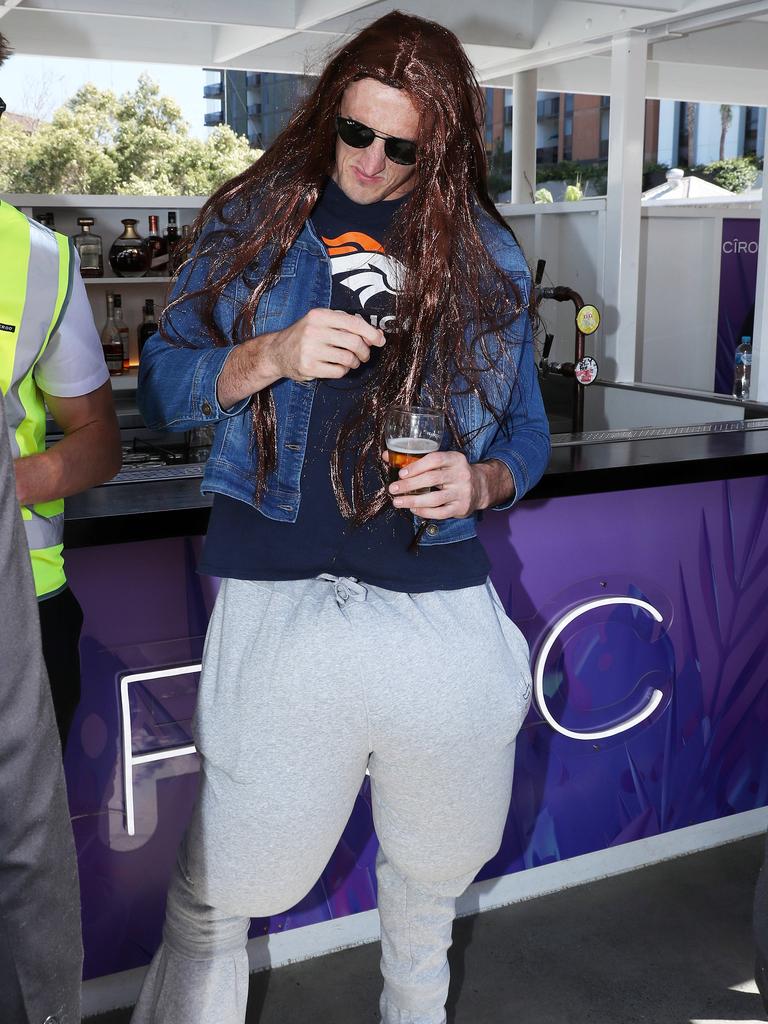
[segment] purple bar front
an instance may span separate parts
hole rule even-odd
[[[554,728],[535,704],[519,737],[512,805],[501,849],[478,877],[496,877],[768,804],[768,760],[765,756],[768,703],[768,477],[761,477],[525,502],[509,513],[486,514],[480,533],[491,558],[493,581],[508,611],[526,635],[536,665],[544,642],[552,645],[542,669],[544,701],[558,728]],[[196,754],[169,757],[132,767],[136,834],[127,834],[122,746],[124,719],[129,724],[133,757],[189,744],[197,675],[183,669],[198,664],[216,583],[196,573],[201,538],[180,538],[74,550],[68,554],[69,579],[86,613],[83,640],[83,699],[67,753],[66,767],[82,884],[87,978],[146,964],[159,941],[167,883],[198,784]],[[346,830],[322,877],[300,905],[274,918],[254,920],[251,935],[281,931],[375,907],[375,846],[366,779]],[[182,673],[135,680],[128,685],[128,714],[121,711],[120,680],[174,668]],[[656,706],[639,725],[625,725],[643,714],[653,693]],[[611,732],[593,740],[566,735]]]

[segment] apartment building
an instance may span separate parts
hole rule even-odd
[[[311,79],[298,75],[210,69],[205,69],[206,80],[203,91],[208,108],[204,116],[204,125],[211,127],[227,123],[238,134],[246,136],[252,148],[266,149],[282,130]]]

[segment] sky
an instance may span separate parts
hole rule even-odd
[[[144,71],[157,81],[163,93],[172,97],[179,103],[193,135],[204,138],[208,135],[203,123],[206,106],[202,94],[206,76],[202,69],[166,64],[150,64],[17,55],[11,57],[0,71],[0,95],[5,101],[9,112],[39,116],[48,119],[54,110],[61,105],[83,84],[90,82],[101,88],[110,88],[118,94],[134,88],[139,74]]]

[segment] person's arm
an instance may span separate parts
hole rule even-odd
[[[45,396],[49,410],[65,436],[45,452],[15,460],[17,498],[20,504],[29,505],[69,496],[108,480],[119,470],[121,462],[120,436],[113,404],[111,385],[107,382],[90,393],[82,396],[65,398],[49,395]]]
[[[512,506],[540,479],[547,465],[550,449],[549,427],[541,395],[535,361],[532,325],[524,308],[510,328],[510,361],[505,383],[492,397],[508,410],[503,424],[497,431],[481,462],[470,464],[462,452],[434,452],[400,471],[400,479],[389,487],[395,507],[408,509],[427,519],[462,518],[487,508],[503,510]],[[523,303],[527,304],[531,283],[527,273],[515,277]],[[425,494],[409,494],[408,491],[427,487],[438,488]]]
[[[145,343],[140,364],[137,403],[147,426],[156,429],[187,430],[241,414],[254,394],[283,378],[298,380],[339,378],[368,359],[371,345],[383,346],[385,335],[360,317],[326,309],[314,309],[283,330],[263,334],[238,344],[215,345],[200,316],[201,298],[192,294],[206,285],[211,259],[205,248],[213,243],[206,234],[196,242],[188,266],[173,286],[170,301],[181,300],[167,315],[164,336],[157,332]],[[223,308],[234,299],[224,299]]]
[[[516,376],[508,415],[485,454],[485,459],[503,463],[512,478],[515,487],[510,496],[492,501],[488,507],[503,510],[512,506],[539,481],[547,466],[551,447],[549,425],[542,398],[535,359],[533,332],[528,314],[523,312],[515,325],[522,335],[516,354]]]

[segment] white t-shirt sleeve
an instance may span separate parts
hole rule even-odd
[[[49,341],[43,354],[35,365],[34,374],[38,385],[44,393],[63,398],[76,397],[88,394],[103,385],[109,378],[102,347],[80,271],[79,256],[74,252],[73,282],[69,302],[57,329]]]

